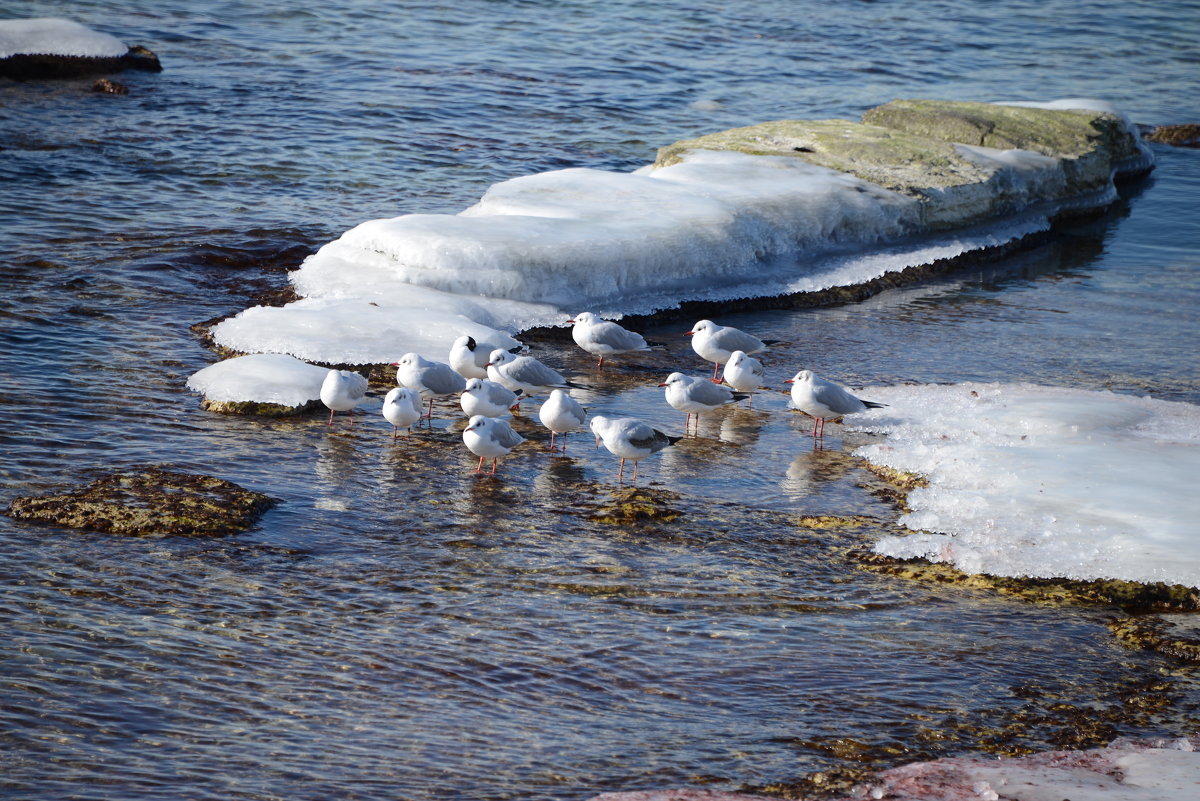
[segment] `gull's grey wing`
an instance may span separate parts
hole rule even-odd
[[[440,395],[456,393],[460,393],[465,390],[466,379],[447,365],[440,363],[435,363],[422,371],[420,377],[423,384],[432,392]]]
[[[510,449],[525,441],[523,437],[513,430],[509,424],[505,421],[497,420],[492,426],[493,435],[498,443],[506,448]]]
[[[815,379],[813,383],[813,396],[815,400],[838,414],[850,414],[863,411],[866,407],[864,403],[841,386],[823,379]]]
[[[492,404],[501,405],[507,405],[514,402],[516,394],[499,384],[492,382],[484,387],[486,390],[486,400]]]
[[[627,351],[640,349],[646,347],[646,342],[642,336],[634,332],[630,331],[615,323],[607,321],[592,328],[588,339],[597,344],[605,345],[616,351]]]
[[[732,391],[726,387],[706,380],[698,380],[687,386],[687,393],[693,400],[706,405],[719,405],[730,402],[733,397]]]
[[[565,378],[560,374],[532,357],[521,357],[509,364],[507,375],[514,381],[534,386],[557,386],[566,384]]]
[[[740,350],[750,354],[764,349],[765,345],[761,340],[754,336],[735,328],[723,328],[712,337],[712,342],[722,349],[731,351]]]

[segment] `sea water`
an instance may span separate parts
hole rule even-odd
[[[73,486],[104,470],[153,463],[217,475],[281,499],[256,530],[216,542],[123,539],[1,521],[0,788],[21,798],[584,798],[603,790],[688,786],[728,789],[794,780],[816,770],[985,751],[988,731],[1020,721],[1003,748],[1047,748],[1074,741],[1060,704],[1101,712],[1152,690],[1171,702],[1158,717],[1127,713],[1102,724],[1102,734],[1184,733],[1200,695],[1192,674],[1156,656],[1122,650],[1106,633],[1110,610],[1043,608],[966,590],[931,588],[860,573],[839,555],[874,540],[799,526],[800,515],[851,514],[887,523],[897,516],[850,453],[873,435],[835,430],[814,448],[805,419],[787,411],[782,381],[803,366],[855,386],[1019,382],[1198,403],[1196,342],[1199,163],[1194,152],[1157,147],[1154,175],[1124,189],[1112,212],[1033,250],[847,307],[743,314],[720,320],[787,343],[774,349],[755,406],[704,417],[696,436],[643,463],[639,480],[678,493],[675,521],[619,527],[601,521],[615,487],[616,463],[584,435],[570,435],[566,459],[545,454],[534,423],[516,421],[532,440],[501,463],[498,478],[477,479],[449,406],[426,432],[391,442],[391,427],[369,406],[351,430],[316,417],[277,422],[206,415],[185,380],[214,359],[189,326],[241,311],[320,246],[366,220],[464,210],[502,180],[569,167],[633,172],[674,140],[769,119],[847,117],[897,97],[993,100],[1102,97],[1145,125],[1194,120],[1199,9],[1195,3],[808,3],[689,4],[593,3],[343,4],[80,4],[68,9],[74,20],[160,54],[163,74],[123,73],[129,96],[92,95],[89,80],[0,85],[0,347],[3,500]],[[642,416],[679,434],[683,423],[655,386],[672,369],[705,370],[676,323],[647,332],[669,350],[592,371],[593,360],[569,346],[542,345],[536,355],[589,385],[579,396],[593,409]],[[2,17],[63,16],[61,3],[0,3]]]

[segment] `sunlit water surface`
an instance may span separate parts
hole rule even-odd
[[[887,526],[896,513],[849,451],[860,440],[836,428],[814,449],[805,420],[785,409],[782,380],[804,366],[854,384],[1025,380],[1200,402],[1197,345],[1200,161],[1195,152],[1158,148],[1155,176],[1130,187],[1106,218],[1072,226],[1051,244],[851,306],[730,316],[721,320],[779,340],[755,405],[703,418],[699,433],[641,465],[639,484],[673,492],[677,520],[618,526],[600,520],[617,489],[615,461],[583,434],[571,436],[567,458],[548,455],[530,408],[515,425],[531,438],[493,477],[477,478],[448,407],[430,430],[393,442],[375,407],[330,431],[321,417],[269,422],[204,414],[183,382],[212,359],[189,325],[244,308],[315,247],[362,220],[413,211],[460,211],[498,179],[571,165],[628,170],[652,160],[654,148],[696,134],[773,118],[849,116],[897,96],[991,99],[1092,95],[1112,100],[1142,123],[1182,122],[1196,107],[1200,6],[1184,3],[605,3],[334,4],[157,4],[153,10],[81,1],[71,16],[161,54],[162,75],[124,74],[128,97],[90,95],[87,81],[0,85],[0,393],[3,501],[78,484],[102,470],[152,463],[218,475],[281,500],[253,532],[215,542],[118,538],[0,522],[0,790],[19,798],[579,798],[605,790],[691,785],[730,788],[791,781],[817,770],[982,751],[1088,744],[1105,736],[1194,731],[1200,693],[1190,669],[1120,647],[1104,631],[1112,610],[1043,608],[972,591],[909,584],[859,571],[843,555]],[[675,323],[648,332],[670,350],[596,372],[585,355],[545,342],[534,352],[591,387],[580,395],[594,412],[634,414],[683,432],[656,385],[670,370],[704,371]],[[796,524],[811,514],[862,515],[871,524],[842,534]],[[0,3],[0,18],[63,14],[60,3]],[[1089,736],[1062,709],[1094,708]]]

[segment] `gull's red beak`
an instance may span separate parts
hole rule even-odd
[[[390,362],[390,366],[396,367],[400,366],[399,363],[400,362],[392,362],[391,364]]]
[[[686,332],[685,331],[686,335],[691,336],[695,334],[696,333],[692,330],[690,330]]]
[[[786,379],[785,378],[784,383],[790,384],[794,383],[794,379]]]
[[[665,387],[668,386],[667,383],[661,383],[657,386],[661,387]]]

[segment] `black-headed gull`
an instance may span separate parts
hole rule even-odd
[[[734,392],[727,387],[704,379],[700,379],[677,372],[673,372],[659,386],[664,387],[666,401],[674,408],[687,414],[685,421],[685,434],[687,433],[692,414],[696,415],[697,430],[700,413],[713,411],[725,405],[734,403],[748,396]]]
[[[481,472],[485,457],[493,460],[491,473],[495,474],[497,458],[507,455],[511,450],[524,441],[523,437],[516,433],[506,421],[475,414],[462,434],[464,443],[472,453],[481,457],[475,473]]]
[[[466,379],[445,363],[428,360],[418,354],[410,352],[406,354],[397,362],[391,364],[397,368],[396,379],[401,386],[418,391],[422,397],[429,399],[429,409],[426,417],[431,418],[433,401],[435,397],[461,393],[465,389]]]
[[[397,387],[390,390],[385,397],[382,409],[383,417],[394,425],[393,440],[397,437],[399,428],[407,430],[422,417],[422,403],[420,394],[415,390],[402,387]]]
[[[563,389],[555,389],[539,410],[539,421],[552,432],[549,448],[554,450],[555,435],[562,434],[562,451],[565,455],[567,433],[582,428],[586,419],[586,409]]]
[[[320,399],[331,411],[328,425],[332,426],[335,411],[345,411],[350,413],[350,425],[353,425],[352,409],[364,400],[368,385],[367,379],[357,372],[330,369],[324,378],[320,393]]]
[[[591,418],[590,427],[596,438],[598,446],[602,442],[606,449],[621,459],[618,475],[618,480],[622,479],[624,464],[627,459],[634,462],[634,481],[637,477],[637,469],[639,461],[662,450],[683,438],[670,436],[635,418],[622,418],[616,419],[598,415]]]
[[[648,351],[652,348],[640,334],[628,330],[614,322],[604,320],[591,312],[583,312],[567,322],[573,323],[572,338],[579,347],[591,354],[599,357],[598,368],[602,368],[606,357],[636,351]]]
[[[717,379],[718,370],[721,364],[728,362],[733,352],[739,350],[749,355],[763,351],[771,344],[777,344],[777,340],[762,340],[737,328],[719,325],[709,320],[700,320],[686,333],[692,337],[692,348],[701,358],[714,363],[713,381]]]
[[[515,392],[519,389],[527,396],[539,394],[556,387],[561,388],[576,386],[568,381],[559,373],[532,356],[518,356],[502,349],[496,349],[491,353],[488,365],[488,378]]]
[[[764,375],[764,368],[762,362],[740,350],[736,350],[730,356],[722,373],[722,382],[730,386],[736,391],[747,393],[750,399],[748,404],[752,406],[752,392],[760,388],[762,384]]]
[[[496,344],[478,341],[472,337],[464,335],[456,339],[449,352],[448,361],[450,367],[467,379],[472,378],[487,379],[487,365],[492,351],[502,347]],[[523,346],[518,346],[507,350],[512,353],[519,353]]]
[[[813,437],[823,436],[824,422],[849,414],[858,413],[871,408],[879,408],[887,405],[875,402],[859,399],[841,385],[817,376],[809,370],[801,370],[792,378],[784,381],[793,385],[790,392],[793,406],[815,418],[813,430]]]
[[[460,399],[461,407],[468,418],[478,415],[489,417],[500,417],[507,413],[518,401],[519,393],[515,393],[502,385],[487,379],[473,378],[468,380]]]

